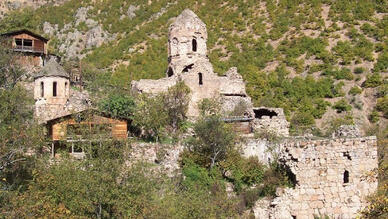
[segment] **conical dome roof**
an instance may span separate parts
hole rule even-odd
[[[202,33],[206,35],[207,35],[206,25],[194,12],[189,9],[185,9],[176,19],[170,26],[169,29],[170,33],[172,32],[185,30],[188,31],[192,31]]]
[[[50,59],[42,69],[37,75],[36,78],[46,76],[56,76],[69,78],[69,76],[62,66],[53,59]]]

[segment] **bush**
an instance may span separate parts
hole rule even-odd
[[[374,110],[373,110],[368,117],[368,118],[371,123],[375,123],[379,121],[379,115],[378,111]]]
[[[265,166],[255,157],[246,158],[242,157],[238,151],[234,150],[228,153],[226,159],[220,163],[220,167],[221,167],[225,174],[227,179],[231,181],[234,185],[235,191],[240,192],[245,188],[253,185],[257,185],[262,182],[265,169]]]
[[[366,70],[362,67],[357,67],[354,69],[354,73],[357,74],[361,74]]]
[[[352,108],[345,99],[342,99],[338,101],[331,107],[334,109],[336,109],[337,113],[346,112],[351,110]]]
[[[381,85],[383,82],[381,75],[379,73],[376,73],[368,75],[366,79],[363,83],[363,87],[369,88],[373,88]]]
[[[99,109],[103,112],[109,113],[111,115],[116,118],[129,119],[131,119],[135,108],[135,102],[133,97],[128,95],[122,94],[111,94],[106,98],[100,101],[98,105]]]
[[[227,153],[228,152],[233,149],[235,141],[235,135],[230,126],[224,123],[218,115],[210,115],[212,116],[207,116],[200,119],[195,123],[194,128],[195,137],[192,138],[187,142],[188,150],[197,153],[206,158],[207,161],[206,166],[211,168],[215,166],[218,162],[225,160]]]
[[[362,93],[362,89],[357,86],[352,87],[349,91],[348,94],[351,95],[356,96],[354,95],[361,94]]]
[[[387,96],[377,99],[376,109],[381,112],[382,112],[384,117],[387,118],[388,118],[388,96]]]

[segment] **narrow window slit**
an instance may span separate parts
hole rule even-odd
[[[349,183],[349,171],[345,170],[344,173],[343,179],[343,183]]]
[[[40,88],[41,91],[41,96],[43,99],[44,95],[44,82],[41,82],[40,85],[41,90]]]
[[[196,39],[193,39],[192,42],[192,51],[195,52],[197,51],[197,43]]]
[[[203,78],[202,73],[198,73],[199,81],[199,85],[203,85]]]
[[[57,82],[53,82],[53,96],[56,97],[57,95]]]

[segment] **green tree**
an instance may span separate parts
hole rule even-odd
[[[98,105],[99,109],[103,112],[106,112],[110,114],[114,117],[117,118],[121,118],[128,119],[132,118],[133,113],[135,108],[135,102],[132,96],[127,95],[123,94],[111,94],[106,98],[101,101]]]
[[[190,89],[183,83],[185,82],[179,82],[174,86],[170,88],[169,88],[167,93],[163,95],[163,98],[164,106],[167,111],[169,122],[168,122],[170,127],[172,128],[173,132],[175,132],[180,129],[181,126],[183,122],[187,119],[186,114],[187,114],[188,106],[190,98],[189,99]]]
[[[202,156],[204,156],[207,161],[206,165],[212,168],[220,161],[224,160],[226,158],[226,154],[233,148],[235,141],[235,136],[230,126],[224,123],[218,115],[212,115],[201,118],[194,126],[195,137],[191,139],[188,143],[188,149],[193,152],[200,154]]]

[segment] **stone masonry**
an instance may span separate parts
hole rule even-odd
[[[57,118],[87,109],[89,106],[90,101],[87,93],[71,89],[69,77],[67,73],[54,59],[50,59],[46,65],[42,69],[34,78],[34,89],[35,109],[35,116],[39,123],[44,123],[50,120]]]
[[[168,52],[168,68],[166,73],[166,77],[158,80],[141,80],[132,82],[132,90],[139,93],[149,93],[154,94],[166,91],[178,82],[182,81],[191,89],[191,98],[189,103],[188,116],[195,117],[199,115],[199,111],[197,106],[198,102],[205,98],[210,98],[221,97],[224,108],[232,110],[237,103],[243,102],[248,106],[246,111],[242,114],[250,118],[253,115],[250,97],[247,96],[245,89],[245,84],[241,76],[237,72],[237,68],[232,68],[222,76],[218,76],[214,71],[212,65],[207,57],[207,33],[206,26],[198,17],[195,13],[186,8],[169,27]]]
[[[365,198],[377,190],[377,174],[373,171],[378,168],[377,143],[375,137],[339,138],[320,140],[305,140],[299,141],[293,140],[283,144],[280,151],[279,161],[283,164],[288,167],[294,176],[294,180],[296,184],[295,188],[288,188],[277,191],[278,197],[270,201],[266,200],[259,200],[256,204],[253,210],[256,218],[287,219],[312,219],[316,216],[328,216],[332,218],[344,219],[355,218],[358,212],[364,208],[368,204]]]
[[[255,118],[253,122],[254,131],[258,132],[263,131],[265,131],[273,133],[277,135],[286,137],[289,136],[289,122],[287,121],[282,108],[271,108],[260,107],[256,108],[253,108],[254,114],[255,114]]]

